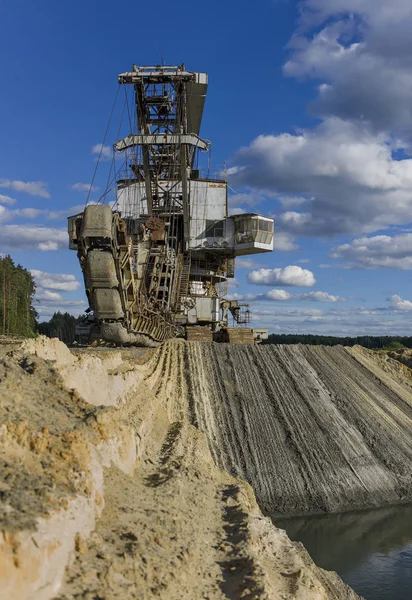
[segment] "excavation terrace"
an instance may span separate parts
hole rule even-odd
[[[4,598],[12,600],[152,598],[175,600],[242,598],[353,599],[358,596],[333,573],[318,568],[300,543],[291,542],[284,531],[276,527],[277,516],[340,512],[412,501],[411,468],[412,381],[408,367],[386,356],[360,348],[293,346],[261,346],[172,341],[157,349],[125,349],[93,348],[70,350],[60,342],[40,337],[35,340],[2,344],[0,356],[0,443],[1,493],[0,588]]]

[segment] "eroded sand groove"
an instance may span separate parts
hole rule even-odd
[[[0,364],[1,431],[0,448],[1,488],[0,597],[9,600],[45,600],[162,598],[166,600],[295,598],[300,599],[353,599],[357,597],[336,575],[317,568],[301,545],[293,543],[260,512],[250,486],[219,469],[212,457],[206,436],[190,422],[194,414],[199,414],[196,386],[208,390],[200,370],[192,372],[185,343],[174,342],[143,356],[139,351],[84,351],[71,354],[63,344],[42,338],[2,353]]]
[[[193,421],[207,436],[214,459],[223,469],[247,481],[252,485],[261,508],[270,513],[308,513],[322,511],[329,512],[384,505],[412,499],[412,397],[410,371],[392,361],[360,348],[293,346],[270,346],[250,347],[188,343],[179,347],[180,360],[184,363],[188,401]]]

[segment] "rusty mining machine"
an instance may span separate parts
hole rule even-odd
[[[190,340],[253,343],[249,306],[226,298],[228,278],[234,278],[235,256],[273,251],[274,219],[252,213],[228,216],[228,188],[224,173],[210,178],[210,172],[203,173],[198,167],[198,153],[209,151],[211,144],[199,135],[208,82],[208,74],[187,71],[184,66],[140,67],[133,65],[132,71],[119,74],[118,84],[134,87],[135,107],[133,133],[113,144],[114,154],[124,153],[123,169],[116,172],[116,199],[114,203],[88,204],[82,213],[68,218],[70,248],[77,250],[95,330],[104,341],[113,343],[154,346],[172,337],[185,337]],[[229,327],[230,316],[237,327]]]

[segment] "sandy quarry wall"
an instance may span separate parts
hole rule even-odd
[[[211,360],[205,347],[174,342],[144,356],[137,351],[80,351],[73,354],[60,342],[41,338],[10,349],[2,347],[0,368],[0,598],[6,600],[71,600],[157,598],[165,600],[293,598],[297,600],[354,600],[358,597],[334,574],[318,569],[300,543],[293,543],[260,512],[251,487],[218,468],[210,452],[207,436],[192,424],[210,418],[215,432],[217,404],[226,400],[221,388],[208,387],[206,375]],[[232,468],[235,439],[220,447],[214,436],[208,436],[215,451]],[[195,357],[204,359],[204,373],[192,362]],[[220,385],[236,389],[236,380],[227,380]],[[231,431],[225,424],[225,437]],[[204,398],[204,410],[199,408]]]
[[[253,488],[260,506],[268,513],[298,514],[324,511],[331,512],[384,505],[412,499],[412,381],[409,369],[384,356],[359,348],[307,346],[254,346],[249,347],[190,343],[179,347],[179,359],[184,367],[184,380],[192,422],[206,433],[214,459],[226,471],[249,482]]]

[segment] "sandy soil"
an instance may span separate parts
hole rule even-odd
[[[186,386],[192,422],[206,433],[215,462],[226,471],[249,482],[253,488],[260,506],[268,514],[298,514],[341,511],[376,506],[412,500],[412,393],[410,371],[390,358],[359,348],[307,346],[242,346],[186,344],[179,347],[179,361],[184,367],[183,395]]]
[[[71,354],[63,344],[41,338],[6,350],[0,362],[0,507],[2,536],[0,540],[0,597],[8,600],[79,599],[210,599],[353,599],[358,597],[335,575],[317,568],[300,543],[293,543],[260,512],[251,487],[220,469],[212,457],[206,435],[195,426],[193,386],[197,376],[188,362],[184,343],[172,343],[150,353],[88,350]]]

